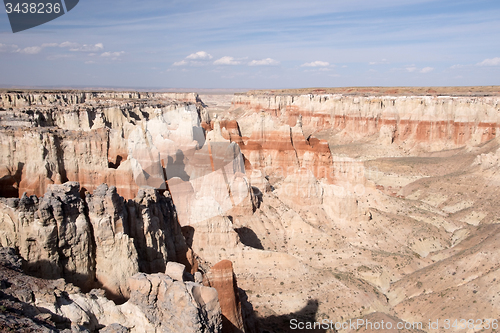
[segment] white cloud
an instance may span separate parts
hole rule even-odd
[[[454,69],[463,68],[464,66],[465,65],[457,64],[456,65],[452,65],[450,68],[450,69]]]
[[[252,66],[266,66],[279,65],[280,63],[280,62],[271,58],[265,58],[267,59],[258,60],[254,60],[252,61],[247,65]]]
[[[221,58],[215,61],[214,60],[214,65],[239,65],[241,62],[237,60],[236,61],[233,57],[227,56],[225,56]]]
[[[500,57],[494,57],[496,58],[486,59],[481,62],[476,64],[476,65],[481,66],[499,66],[500,64]]]
[[[115,57],[115,58],[120,56],[126,52],[122,51],[119,51],[121,52],[105,52],[101,54],[101,57]]]
[[[434,70],[434,68],[433,67],[429,67],[419,68],[413,64],[404,68],[407,72],[414,73],[418,72],[421,73],[428,73]],[[401,70],[401,68],[394,68],[390,70]]]
[[[26,54],[37,54],[41,52],[42,48],[43,47],[37,46],[33,46],[31,47],[27,47],[23,49],[18,50],[18,52]]]
[[[369,65],[375,65],[384,64],[388,64],[390,63],[386,60],[388,59],[383,58],[385,59],[383,59],[380,61],[375,61],[369,62]]]
[[[94,52],[101,51],[104,47],[103,43],[98,43],[94,45],[89,45],[85,44],[81,45],[77,43],[69,42],[60,43],[44,43],[39,46],[31,46],[23,48],[20,48],[15,45],[0,44],[0,52],[8,51],[26,54],[37,54],[41,52],[45,48],[55,47],[66,48],[70,51]],[[15,49],[12,48],[15,47]]]
[[[313,61],[315,62],[305,63],[300,66],[302,67],[326,67],[330,65],[328,62],[320,61]]]
[[[117,52],[105,52],[100,55],[101,57],[113,60],[113,61],[118,60],[121,55],[125,53],[124,51],[121,51]]]
[[[178,62],[174,62],[173,66],[183,66],[188,64],[188,61],[184,60]]]
[[[200,52],[193,53],[189,55],[182,60],[173,63],[173,66],[184,66],[188,65],[193,66],[202,66],[207,64],[206,60],[212,59],[214,57],[208,53],[204,51],[198,51]]]
[[[102,43],[98,43],[94,45],[86,45],[88,44],[78,45],[78,43],[76,47],[75,45],[67,46],[68,48],[69,46],[69,51],[78,52],[98,52],[104,49],[104,47]]]
[[[186,59],[195,60],[199,59],[202,60],[212,59],[213,58],[212,55],[211,55],[204,51],[201,51],[194,53],[187,56]]]
[[[59,47],[64,48],[75,48],[79,47],[79,44],[77,43],[75,43],[67,41],[66,42],[62,42],[64,43],[59,44]]]
[[[17,45],[11,44],[4,44],[0,43],[0,53],[3,52],[15,52],[19,49]]]

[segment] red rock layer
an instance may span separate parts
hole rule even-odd
[[[369,136],[379,133],[384,125],[391,128],[393,132],[392,142],[399,143],[409,139],[415,142],[433,142],[438,141],[460,146],[470,143],[476,144],[495,138],[500,128],[500,119],[498,115],[498,97],[391,97],[387,96],[374,98],[365,97],[330,95],[273,96],[257,95],[239,95],[234,98],[232,108],[241,108],[249,112],[256,112],[265,111],[279,118],[292,127],[300,116],[304,127],[313,132],[328,129],[339,131],[345,131],[346,136],[358,138],[362,136]]]
[[[239,333],[244,332],[244,325],[242,317],[241,306],[238,289],[233,270],[232,262],[228,260],[222,260],[222,261],[213,266],[206,276],[206,280],[205,285],[217,289],[219,301],[223,318],[222,329],[222,333]]]
[[[12,180],[7,184],[3,184],[0,195],[9,197],[20,196],[25,192],[29,195],[43,196],[50,184],[62,184],[67,181],[75,181],[79,182],[83,192],[87,191],[91,192],[100,185],[104,183],[116,186],[119,194],[128,199],[134,198],[138,191],[126,154],[117,149],[109,150],[109,131],[105,128],[87,132],[81,131],[77,132],[57,130],[27,130],[7,131],[0,134],[2,141],[0,161],[2,176]]]
[[[255,128],[250,137],[242,137],[240,133],[237,121],[220,121],[223,137],[238,144],[245,158],[245,168],[248,173],[255,169],[260,170],[264,170],[266,174],[271,174],[275,176],[284,178],[293,173],[300,172],[300,169],[306,169],[311,171],[317,179],[322,179],[333,180],[332,169],[332,162],[331,153],[327,142],[313,137],[306,139],[299,124],[293,127],[287,125],[276,128],[272,126],[263,125],[262,128]],[[280,122],[275,117],[273,121]]]

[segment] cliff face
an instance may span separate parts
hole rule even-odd
[[[77,104],[92,103],[100,103],[101,101],[122,100],[128,101],[131,100],[141,100],[145,101],[155,99],[170,100],[174,100],[183,102],[196,103],[200,101],[197,94],[193,93],[161,93],[139,92],[115,92],[111,91],[107,92],[68,91],[33,91],[29,92],[21,91],[19,92],[11,91],[0,93],[0,106],[5,109],[10,108],[41,106],[65,106]]]
[[[238,145],[227,140],[217,130],[206,134],[202,124],[211,121],[196,94],[101,93],[71,93],[19,94],[3,94],[0,103],[4,108],[0,113],[1,138],[0,157],[0,196],[19,197],[23,194],[42,196],[50,185],[73,181],[80,182],[83,197],[86,191],[92,193],[103,183],[116,187],[118,194],[128,199],[135,198],[140,188],[167,189],[167,185],[175,203],[178,219],[183,226],[201,221],[237,207],[252,211],[252,195],[246,178],[242,154]]]
[[[24,196],[20,199],[4,199],[0,204],[0,247],[15,247],[26,261],[26,271],[42,278],[63,278],[86,290],[101,286],[107,291],[109,297],[115,299],[128,298],[130,294],[127,279],[138,272],[152,273],[164,272],[168,261],[177,261],[184,262],[190,267],[195,262],[188,262],[186,254],[188,250],[177,221],[171,198],[159,194],[153,190],[141,190],[136,199],[126,201],[116,193],[116,187],[108,188],[106,184],[99,186],[94,192],[81,199],[78,183],[68,182],[62,185],[51,185],[43,198]]]
[[[266,112],[249,114],[235,121],[227,121],[223,120],[218,123],[222,129],[221,134],[224,138],[238,144],[245,159],[245,170],[251,176],[255,171],[257,175],[265,176],[272,175],[278,178],[284,178],[301,170],[310,170],[316,178],[333,182],[332,156],[327,142],[313,137],[305,137],[303,131],[301,117],[298,117],[296,123],[292,126],[285,124],[278,118]]]
[[[131,144],[129,137],[136,128],[145,126],[149,119],[153,120],[161,114],[185,109],[197,118],[206,120],[208,116],[199,108],[201,104],[196,94],[112,93],[42,93],[5,93],[0,96],[0,137],[2,143],[0,157],[0,191],[2,196],[19,197],[25,192],[29,195],[42,196],[49,184],[60,184],[68,181],[78,181],[84,190],[93,191],[99,184],[106,183],[117,187],[120,194],[127,198],[133,198],[144,181],[136,181],[138,176],[134,161],[129,159]],[[164,182],[163,172],[158,172],[160,180]]]
[[[478,144],[496,137],[500,121],[498,97],[431,97],[427,96],[371,97],[332,95],[323,95],[276,96],[262,95],[236,95],[233,100],[233,107],[255,112],[267,111],[292,127],[301,116],[304,129],[311,133],[327,129],[336,131],[343,142],[352,142],[365,137],[378,136],[386,143],[398,143],[410,141],[414,144],[423,143],[427,146],[438,148]]]

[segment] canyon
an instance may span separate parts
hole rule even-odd
[[[0,240],[1,306],[0,321],[10,327],[21,321],[49,330],[73,330],[131,332],[289,332],[292,318],[303,322],[361,320],[413,323],[449,319],[500,320],[500,286],[496,280],[500,268],[498,191],[500,184],[500,89],[496,87],[443,88],[347,88],[259,91],[226,95],[222,94],[64,91],[0,91]],[[477,329],[493,331],[481,321]],[[454,331],[467,332],[468,328],[455,327]],[[337,331],[320,327],[317,332]],[[420,331],[432,332],[425,324]]]

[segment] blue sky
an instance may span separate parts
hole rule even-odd
[[[13,35],[5,12],[0,13],[0,62],[2,66],[0,86],[164,88],[283,88],[361,86],[500,85],[500,0],[453,1],[413,0],[370,0],[330,1],[316,0],[190,1],[145,0],[141,1],[119,0],[82,0],[72,11],[49,23]]]

